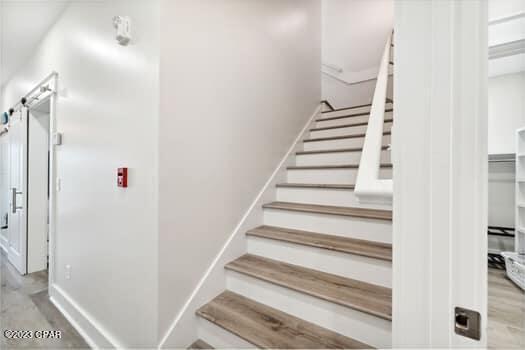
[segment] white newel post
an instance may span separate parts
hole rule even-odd
[[[487,298],[487,157],[487,89],[488,39],[487,2],[483,0],[456,1],[452,0],[397,0],[395,4],[395,76],[394,91],[396,132],[393,147],[394,170],[393,273],[393,348],[448,348],[471,347],[482,348],[486,346]],[[477,310],[481,315],[481,340],[477,341],[457,335],[454,331],[454,306]]]

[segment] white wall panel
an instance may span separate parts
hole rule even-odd
[[[321,99],[321,4],[315,0],[254,1],[208,0],[164,0],[162,4],[162,33],[171,33],[161,46],[160,209],[160,333],[164,334],[248,208],[318,106]],[[173,344],[169,338],[165,346],[185,347],[189,344]]]
[[[159,2],[155,0],[105,0],[101,1],[72,1],[61,17],[45,36],[32,57],[4,87],[4,108],[11,106],[52,71],[59,72],[56,126],[63,135],[63,145],[56,149],[57,175],[61,181],[61,190],[57,195],[57,231],[55,235],[55,285],[65,292],[74,304],[83,309],[93,323],[123,347],[154,347],[157,339],[157,142],[158,117]],[[112,19],[116,15],[126,15],[132,18],[133,39],[128,47],[121,46],[116,42]],[[116,187],[116,168],[124,166],[130,167],[129,189],[124,190]],[[66,279],[66,265],[71,265],[71,279]]]

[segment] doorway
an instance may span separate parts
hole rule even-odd
[[[512,0],[489,0],[488,44],[489,50],[488,75],[488,157],[489,161],[488,196],[488,322],[487,326],[488,348],[525,348],[525,200],[525,184],[524,179],[525,159],[524,155],[525,131],[525,3]]]
[[[51,103],[49,98],[37,105],[28,109],[28,172],[27,191],[28,195],[27,200],[28,213],[27,224],[27,267],[28,273],[36,272],[48,269],[49,253],[49,209],[50,187],[50,123]]]
[[[0,140],[0,149],[2,168],[0,175],[0,227],[0,244],[9,263],[22,275],[43,272],[47,274],[51,267],[50,260],[52,250],[50,246],[53,218],[53,157],[51,137],[53,133],[56,74],[52,74],[24,97],[9,112],[9,121]]]

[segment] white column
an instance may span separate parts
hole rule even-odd
[[[395,2],[395,70],[394,75],[395,127],[393,143],[394,173],[394,260],[393,271],[393,347],[484,347],[486,343],[487,299],[487,138],[487,28],[487,2],[483,0],[427,0],[423,1],[399,0]],[[477,342],[454,334],[454,306],[478,310],[482,318],[482,340]]]

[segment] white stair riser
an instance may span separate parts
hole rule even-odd
[[[287,182],[292,183],[328,184],[355,184],[358,169],[309,169],[305,170],[287,170]],[[380,177],[388,178],[392,176],[392,168],[382,168],[380,171]]]
[[[345,277],[390,288],[392,287],[392,262],[324,249],[306,246],[298,244],[256,237],[248,236],[248,253],[288,263],[299,266]]]
[[[324,127],[337,126],[352,123],[357,123],[368,122],[369,118],[369,115],[364,115],[362,116],[353,116],[351,117],[332,120],[328,119],[329,120],[324,120],[320,119],[316,122],[315,127],[319,127],[320,128]],[[385,119],[391,119],[393,115],[393,112],[389,112],[385,113]],[[357,113],[351,113],[354,114],[359,114]]]
[[[264,209],[264,224],[267,225],[314,232],[325,233],[347,237],[387,243],[392,243],[392,221],[382,220],[357,218],[355,217],[309,213],[286,210]]]
[[[296,166],[336,165],[353,164],[358,164],[360,161],[362,152],[346,152],[332,153],[310,154],[296,155]],[[385,150],[381,154],[381,163],[390,163],[390,152]]]
[[[330,205],[352,207],[360,207],[378,209],[384,209],[391,210],[391,206],[383,205],[373,205],[359,203],[358,199],[353,190],[337,189],[315,188],[280,187],[277,190],[277,201],[299,203],[305,203],[323,205]]]
[[[355,184],[358,171],[358,169],[310,169],[304,170],[287,170],[287,183],[300,183],[323,184]]]
[[[199,317],[198,320],[198,337],[216,349],[251,349],[255,348],[255,346],[239,337],[208,321],[204,319]]]
[[[342,136],[352,134],[362,133],[366,133],[367,125],[363,125],[361,126],[352,126],[341,128],[313,131],[310,132],[310,138],[318,138],[329,137]],[[385,131],[390,131],[392,123],[387,123],[383,126]]]
[[[391,322],[380,318],[301,293],[235,272],[229,271],[227,275],[227,288],[234,292],[248,297],[256,301],[310,322],[378,348],[391,348]]]
[[[358,138],[353,138],[334,140],[321,141],[311,142],[304,142],[304,151],[313,151],[329,149],[354,148],[359,148],[363,147],[364,143],[364,137],[360,137]],[[391,143],[391,139],[390,135],[383,135],[383,145],[386,146]]]
[[[326,120],[318,119],[316,122],[314,127],[318,128],[336,126],[352,123],[361,123],[365,122],[367,123],[369,119],[369,115],[364,115],[362,116],[354,116],[350,117],[331,120],[330,119]]]

